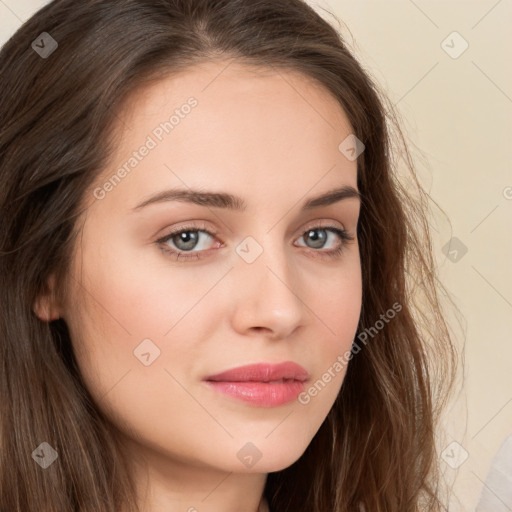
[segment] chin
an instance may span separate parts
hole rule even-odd
[[[308,445],[300,444],[290,444],[286,445],[283,439],[283,442],[271,443],[263,447],[260,446],[258,450],[249,443],[242,448],[237,455],[243,464],[237,464],[237,468],[230,468],[231,471],[250,473],[268,473],[280,471],[287,468],[292,465],[302,456]],[[248,456],[247,463],[243,462],[247,454],[251,454],[255,458],[252,462]]]

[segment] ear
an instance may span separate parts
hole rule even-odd
[[[55,276],[52,274],[49,278],[46,284],[45,289],[37,298],[33,306],[33,310],[40,320],[48,322],[59,319],[60,317],[60,306],[56,300]]]

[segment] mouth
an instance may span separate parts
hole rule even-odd
[[[218,392],[240,401],[244,401],[256,406],[265,407],[276,407],[295,400],[304,389],[305,383],[309,378],[308,372],[301,366],[292,362],[286,362],[275,365],[263,363],[252,365],[248,365],[232,369],[202,379],[208,387]]]

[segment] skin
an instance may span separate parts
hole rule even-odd
[[[360,206],[356,197],[301,213],[299,208],[305,200],[346,184],[357,189],[357,166],[340,152],[337,146],[353,131],[340,105],[328,91],[297,72],[249,67],[240,63],[218,60],[199,65],[140,90],[124,108],[120,117],[122,136],[108,168],[94,183],[100,187],[142,145],[152,131],[192,95],[199,103],[154,149],[101,200],[89,192],[83,200],[88,207],[83,217],[65,300],[57,302],[43,296],[34,307],[41,319],[65,318],[80,369],[92,397],[118,429],[128,451],[144,511],[235,512],[265,510],[262,496],[267,474],[290,466],[301,456],[327,416],[340,389],[347,368],[340,372],[305,406],[296,401],[276,407],[258,407],[210,390],[201,380],[208,375],[249,363],[295,361],[310,373],[309,387],[352,345],[360,313],[362,288],[358,238],[346,243],[330,230],[323,246],[306,239],[305,233],[323,224],[344,228],[355,237]],[[241,212],[174,201],[158,202],[133,212],[134,207],[157,192],[177,187],[227,192],[242,197],[248,210]],[[202,252],[201,259],[175,260],[154,243],[175,228],[189,225],[215,233],[193,232],[201,237],[187,254]],[[151,339],[161,354],[147,367],[133,353],[143,339]],[[250,264],[234,250],[250,235],[264,251]],[[262,454],[252,468],[242,464],[236,453],[250,441]],[[184,250],[188,246],[175,237],[166,241],[169,248]],[[340,255],[330,258],[321,254],[345,244]]]

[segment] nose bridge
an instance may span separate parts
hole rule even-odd
[[[275,281],[280,282],[282,286],[292,287],[292,274],[293,270],[289,264],[289,259],[290,255],[287,245],[277,228],[269,231],[262,229],[256,233],[246,236],[238,246],[236,250],[238,255],[244,261],[237,264],[247,273],[244,278],[250,281],[254,272],[256,281],[265,280],[265,285],[276,286],[272,284]]]
[[[278,230],[272,230],[268,232],[261,230],[255,235],[248,235],[236,248],[239,259],[236,264],[235,272],[236,278],[241,284],[238,290],[236,305],[235,321],[241,330],[253,327],[265,327],[275,332],[275,336],[286,336],[286,332],[291,332],[300,322],[303,312],[303,304],[299,297],[298,282],[289,261],[290,255],[286,245]]]

